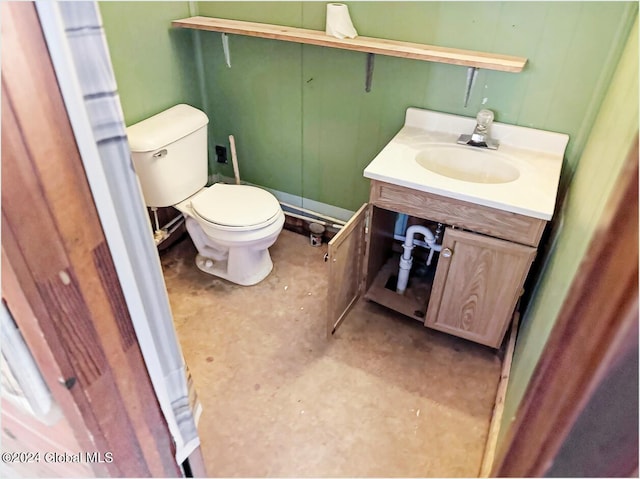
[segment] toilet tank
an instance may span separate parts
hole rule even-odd
[[[180,104],[126,128],[135,170],[139,179],[146,205],[154,207],[172,206],[192,195],[206,185],[208,177],[207,144],[207,130],[208,118],[204,112],[185,104]]]

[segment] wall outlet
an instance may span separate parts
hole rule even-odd
[[[219,145],[215,145],[215,150],[218,164],[219,163],[227,163],[227,151],[226,147]]]

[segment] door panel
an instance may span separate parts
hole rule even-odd
[[[328,318],[327,325],[327,336],[333,334],[344,318],[350,308],[359,298],[362,288],[362,274],[365,251],[365,229],[368,210],[368,204],[364,204],[332,240],[328,243],[329,279],[327,303]]]
[[[363,280],[365,283],[365,290],[369,289],[374,281],[378,272],[380,271],[392,253],[392,247],[394,240],[394,232],[396,219],[398,214],[396,212],[376,207],[371,205],[369,217],[367,248],[366,256],[367,261],[363,270]]]
[[[525,279],[536,252],[534,248],[460,230],[448,228],[445,233],[432,293],[425,322],[426,326],[496,348],[499,347],[510,320]],[[451,255],[447,257],[445,249],[451,250]]]
[[[37,434],[29,422],[2,410],[2,423],[12,425],[1,432],[13,442],[11,447],[38,446],[39,440],[50,435],[69,453],[87,452],[112,453],[112,462],[86,461],[80,475],[131,477],[177,477],[182,473],[175,459],[175,443],[159,404],[138,344],[128,308],[104,234],[34,4],[30,2],[1,3],[2,49],[2,297],[68,426]],[[28,477],[43,474],[50,478],[54,469],[43,469],[33,462],[20,464]],[[69,446],[69,427],[77,444]],[[42,453],[55,450],[52,443]]]
[[[64,416],[59,417],[56,423],[49,425],[43,423],[11,402],[3,398],[0,402],[0,407],[2,411],[2,428],[1,432],[2,450],[9,453],[22,454],[23,461],[6,461],[9,463],[0,465],[0,472],[5,478],[17,474],[23,477],[95,477],[99,473],[92,470],[84,454],[85,450],[80,446],[75,437],[72,428]],[[75,462],[56,459],[65,455],[80,455],[81,461]],[[86,451],[91,453],[93,449]],[[3,469],[4,465],[8,470]]]

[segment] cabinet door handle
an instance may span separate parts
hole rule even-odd
[[[452,250],[448,248],[444,248],[441,252],[441,255],[446,258],[448,258],[452,256],[453,255],[453,251]]]

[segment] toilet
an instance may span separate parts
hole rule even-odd
[[[208,118],[204,112],[185,104],[180,104],[126,128],[134,165],[146,204],[150,207],[175,207],[185,216],[187,230],[198,251],[195,262],[199,270],[241,285],[253,285],[267,277],[273,267],[268,248],[274,244],[283,228],[285,217],[277,199],[269,192],[254,186],[217,183],[206,187],[208,177],[207,144],[207,130]]]

